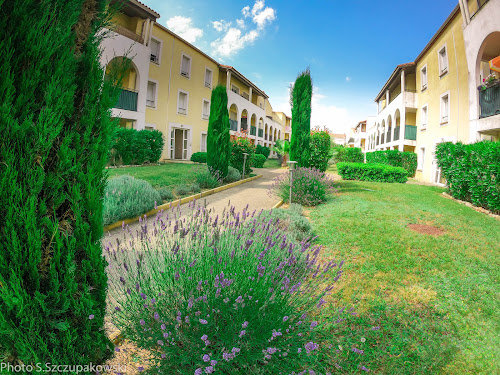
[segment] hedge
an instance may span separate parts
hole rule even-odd
[[[267,159],[265,156],[266,155],[258,154],[257,153],[252,155],[251,164],[252,167],[259,168],[263,168],[264,166],[264,164]]]
[[[364,161],[364,155],[361,149],[362,148],[353,148],[340,147],[336,148],[336,154],[334,155],[334,159],[336,163],[344,162],[353,163],[363,163]]]
[[[366,162],[369,163],[385,164],[390,165],[396,167],[401,167],[407,170],[409,176],[412,177],[414,176],[417,168],[417,154],[413,152],[404,152],[396,150],[388,150],[384,151],[378,151],[366,153]]]
[[[467,145],[460,143],[455,144],[451,143],[442,143],[437,145],[436,150],[436,156],[438,164],[442,171],[442,175],[446,180],[449,192],[454,198],[470,202],[475,205],[489,210],[496,213],[500,213],[500,142],[485,141]]]
[[[259,144],[257,144],[255,153],[257,154],[261,154],[265,156],[266,158],[266,160],[269,156],[271,151],[269,147],[263,146]]]
[[[327,169],[328,165],[328,161],[331,156],[331,139],[329,133],[326,131],[312,131],[310,138],[310,167],[317,169],[323,172]]]
[[[197,153],[193,153],[190,159],[191,161],[199,163],[207,163],[207,153],[205,152],[195,152]]]
[[[355,180],[379,182],[400,183],[405,183],[407,180],[407,172],[404,168],[391,166],[383,164],[346,163],[338,163],[337,168],[339,173],[344,180]]]
[[[110,163],[114,165],[118,164],[131,165],[143,164],[147,162],[152,163],[157,163],[161,156],[164,144],[163,134],[157,130],[141,130],[122,128],[116,128],[114,136],[114,142],[112,146]]]

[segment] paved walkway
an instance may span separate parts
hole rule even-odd
[[[216,214],[220,214],[229,204],[235,207],[236,212],[241,211],[248,205],[250,211],[265,209],[270,209],[280,200],[276,196],[270,197],[268,193],[268,189],[272,184],[273,179],[282,173],[287,173],[287,169],[258,169],[253,171],[264,176],[263,177],[247,183],[242,184],[237,186],[209,196],[202,199],[203,204],[207,204],[207,208],[213,209]],[[103,243],[116,242],[115,238],[121,238],[123,235],[123,229],[120,227],[104,233]],[[140,230],[140,222],[128,224],[128,226],[132,233],[136,233],[136,230]]]

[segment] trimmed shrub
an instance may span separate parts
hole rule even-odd
[[[321,327],[336,319],[336,325],[343,326],[343,320],[353,314],[351,309],[323,312],[326,296],[332,293],[333,285],[341,276],[343,263],[335,260],[322,262],[321,248],[306,241],[299,245],[292,242],[283,234],[278,220],[270,220],[266,214],[234,213],[233,207],[215,219],[208,210],[197,208],[187,220],[152,229],[145,228],[145,233],[140,234],[149,241],[134,241],[134,248],[124,252],[112,247],[106,250],[111,289],[114,297],[111,319],[123,335],[148,352],[154,365],[145,371],[167,374],[288,374],[313,369],[318,373],[334,372],[336,363],[343,364],[343,353],[332,350],[332,346],[347,345],[343,336],[323,335]],[[353,348],[348,361],[355,362],[362,358]]]
[[[314,206],[327,200],[328,195],[333,189],[333,180],[324,173],[315,169],[301,167],[293,170],[292,197],[292,202],[305,206]],[[285,202],[289,202],[290,198],[290,178],[289,173],[281,173],[273,182],[269,191],[270,195],[276,195]]]
[[[89,364],[99,365],[114,352],[103,323],[106,310],[107,279],[101,241],[103,233],[103,194],[106,183],[105,168],[108,159],[115,122],[110,115],[119,93],[112,80],[104,80],[105,72],[99,59],[107,17],[107,1],[57,0],[23,1],[0,1],[0,122],[1,136],[0,159],[0,351],[1,373],[35,373],[39,362],[41,372],[53,372],[44,364],[69,365],[73,368],[88,368]],[[116,79],[123,72],[111,70]]]
[[[310,139],[310,167],[317,169],[323,172],[326,171],[330,157],[331,139],[329,133],[326,131],[312,131]]]
[[[385,164],[397,167],[401,167],[407,170],[409,176],[412,177],[414,176],[417,168],[417,154],[413,152],[403,152],[396,150],[388,150],[384,151],[380,151],[370,152],[366,153],[366,162],[368,163]]]
[[[266,160],[269,156],[271,151],[269,147],[263,146],[259,144],[257,144],[255,153],[258,154],[264,155],[266,158]]]
[[[158,191],[163,201],[170,201],[174,199],[175,197],[170,187],[161,187]]]
[[[269,216],[273,219],[278,219],[278,226],[287,233],[287,238],[296,243],[300,243],[305,240],[310,240],[313,236],[313,230],[310,222],[303,214],[303,206],[292,202],[288,209],[274,209],[269,212]]]
[[[199,171],[196,175],[196,181],[201,188],[208,189],[212,189],[217,187],[220,186],[223,180],[219,176],[219,175],[217,171],[211,172],[209,168],[207,168],[207,170],[200,172]]]
[[[436,150],[436,156],[438,161],[438,165],[442,171],[442,176],[446,179],[446,183],[450,194],[454,197],[458,199],[470,202],[476,206],[482,207],[496,213],[500,213],[500,142],[485,141],[467,145],[460,143],[455,144],[451,143],[442,143],[437,145]]]
[[[290,101],[292,113],[292,127],[290,151],[290,160],[297,161],[300,167],[308,167],[310,160],[310,136],[311,128],[310,124],[311,116],[311,103],[313,91],[312,81],[309,68],[299,75],[291,89],[290,96]]]
[[[338,163],[342,162],[347,163],[364,163],[364,155],[361,149],[362,148],[355,148],[339,147],[337,148],[336,149],[335,162]]]
[[[219,178],[223,178],[227,175],[231,150],[230,147],[230,128],[228,108],[228,99],[226,85],[217,85],[217,87],[212,91],[209,122],[208,126],[207,141],[207,164],[211,172]]]
[[[115,130],[114,142],[111,153],[111,163],[115,165],[117,164],[130,165],[138,165],[146,163],[157,163],[161,157],[162,152],[164,145],[164,141],[162,132],[155,130],[141,130],[121,128]]]
[[[228,174],[225,179],[226,182],[230,183],[235,182],[241,179],[241,175],[239,171],[237,169],[230,166],[228,168]]]
[[[404,168],[398,167],[394,167],[383,164],[346,163],[338,163],[337,168],[339,173],[344,180],[355,180],[381,182],[398,183],[406,183],[408,174]]]
[[[243,169],[244,157],[243,153],[247,153],[248,155],[246,159],[245,168],[245,175],[248,176],[252,171],[251,166],[252,162],[252,158],[255,153],[255,146],[248,138],[244,137],[240,137],[231,139],[230,146],[231,152],[230,161],[230,165],[238,170],[243,175]]]
[[[152,187],[149,182],[125,175],[116,178],[110,179],[106,187],[104,197],[104,212],[103,210],[104,225],[108,225],[118,221],[139,216],[153,209],[155,205],[162,202],[162,198],[159,192]]]
[[[205,152],[195,152],[197,153],[193,153],[190,160],[194,162],[201,163],[207,163],[207,153]]]
[[[197,183],[192,183],[190,186],[190,188],[191,192],[196,194],[197,193],[201,192],[201,188],[199,184]]]
[[[253,154],[252,157],[251,161],[251,165],[256,168],[263,168],[264,166],[265,161],[267,160],[265,156],[261,154]]]

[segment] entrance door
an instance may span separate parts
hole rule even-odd
[[[188,151],[189,129],[172,128],[170,136],[170,158],[180,160],[187,159],[188,155]]]

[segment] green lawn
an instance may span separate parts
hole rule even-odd
[[[269,158],[265,161],[264,166],[264,168],[274,169],[279,168],[281,168],[281,165],[278,159],[269,159]]]
[[[331,298],[332,304],[327,311],[332,311],[337,306],[354,306],[360,315],[351,319],[359,329],[339,331],[333,323],[327,329],[328,334],[339,336],[348,335],[352,345],[364,350],[364,365],[374,373],[387,374],[497,374],[500,355],[500,256],[500,221],[441,196],[442,188],[405,184],[393,184],[352,181],[340,181],[338,194],[327,203],[310,210],[309,214],[320,244],[324,246],[324,257],[345,260],[344,272]],[[444,235],[435,237],[410,231],[406,226],[412,223],[420,223],[435,226],[445,231]],[[380,326],[381,330],[370,330],[374,326]]]
[[[109,177],[111,178],[123,175],[130,175],[136,178],[145,180],[152,184],[155,187],[173,187],[179,185],[190,184],[196,181],[196,173],[207,169],[205,164],[169,163],[164,164],[149,166],[108,169]]]

